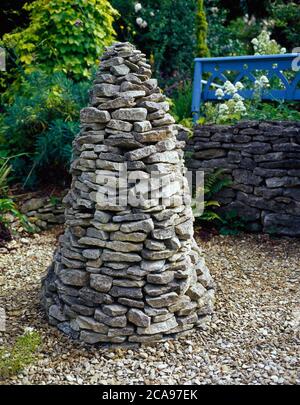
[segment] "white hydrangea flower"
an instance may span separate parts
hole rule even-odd
[[[280,50],[281,55],[282,54],[285,54],[287,51],[288,50],[284,47],[283,46]]]
[[[223,98],[224,97],[224,93],[222,89],[220,88],[218,88],[215,93],[216,97],[219,99]]]
[[[136,21],[137,25],[142,26],[143,22],[143,19],[141,17],[137,17],[139,18],[136,18]]]
[[[136,13],[140,11],[142,8],[142,7],[141,3],[136,3],[134,7]]]
[[[234,111],[238,113],[242,113],[246,112],[246,108],[243,102],[241,101],[239,101],[235,104]]]
[[[146,28],[148,25],[148,23],[144,20],[141,25],[142,28]]]
[[[241,101],[245,99],[237,93],[236,92],[233,96],[233,100],[237,101]]]
[[[264,86],[268,85],[269,83],[269,82],[268,78],[264,75],[260,77],[260,83]]]
[[[221,104],[219,107],[219,112],[220,114],[224,114],[228,113],[229,109],[229,107],[225,104]]]
[[[235,87],[237,90],[241,90],[245,87],[244,86],[239,80],[237,83],[236,81]]]
[[[255,80],[254,85],[254,87],[258,88],[256,87],[261,87],[261,83],[260,80]]]
[[[155,14],[152,10],[150,13],[151,18],[152,16],[153,18]]]
[[[253,38],[251,41],[252,44],[256,46],[258,45],[258,39],[257,38]]]
[[[225,95],[226,94],[233,94],[237,92],[237,90],[233,84],[229,81],[226,81],[224,84]]]

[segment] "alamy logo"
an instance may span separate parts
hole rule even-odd
[[[300,47],[297,47],[292,50],[293,53],[297,53],[299,55],[295,57],[292,62],[292,70],[298,72],[300,69]]]
[[[6,60],[5,49],[0,47],[0,71],[5,71],[6,69]]]
[[[204,171],[197,171],[194,177],[192,171],[186,171],[184,176],[181,175],[181,171],[168,173],[162,173],[153,171],[149,174],[142,171],[127,171],[127,164],[122,162],[119,166],[119,171],[114,172],[110,172],[106,170],[98,170],[96,180],[98,186],[97,191],[91,192],[91,198],[96,202],[99,209],[104,210],[108,207],[117,209],[121,207],[126,207],[128,204],[135,208],[150,209],[157,206],[174,207],[179,206],[183,204],[192,205],[195,216],[202,216],[204,209]],[[192,200],[190,195],[194,195]]]

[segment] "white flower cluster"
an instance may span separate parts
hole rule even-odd
[[[258,36],[257,38],[253,38],[251,42],[254,48],[254,54],[257,55],[278,54],[285,54],[286,52],[286,48],[280,46],[275,40],[270,38],[271,35],[269,31],[263,30]]]
[[[260,79],[255,80],[254,85],[255,89],[263,89],[269,87],[270,87],[269,79],[264,75],[259,78]]]
[[[139,27],[142,28],[146,28],[148,25],[148,23],[140,17],[138,17],[137,19],[136,17],[136,22]]]
[[[32,327],[25,327],[24,330],[24,335],[31,334],[36,330]]]
[[[142,4],[140,3],[135,3],[134,8],[136,13],[140,11],[142,8]]]
[[[141,28],[145,29],[148,25],[148,24],[143,18],[139,17],[137,17],[136,20],[137,25]],[[143,9],[141,8],[143,8],[141,3],[135,3],[134,8],[136,13],[137,13]]]
[[[244,98],[238,94],[238,91],[243,89],[244,85],[240,82],[237,82],[234,84],[227,80],[224,84],[223,88],[218,88],[215,93],[215,94],[218,99],[221,99],[226,96],[231,96],[232,98],[230,100],[226,101],[218,106],[218,113],[222,116],[233,114],[242,114],[240,115],[246,114],[246,108],[244,104]]]

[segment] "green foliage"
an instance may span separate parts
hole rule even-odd
[[[224,175],[224,169],[218,169],[210,174],[205,175],[204,184],[204,188],[196,191],[199,193],[204,192],[204,209],[202,214],[198,218],[200,222],[222,221],[220,215],[216,212],[216,208],[221,207],[218,201],[214,199],[215,195],[225,188],[231,185],[231,180]]]
[[[9,159],[0,159],[0,197],[7,195],[8,187],[8,177],[11,171],[11,167],[9,164]]]
[[[221,235],[238,235],[240,232],[245,230],[245,221],[238,214],[236,210],[233,210],[226,212],[222,215],[221,220],[221,224],[219,227],[219,231]]]
[[[271,18],[274,22],[273,33],[276,39],[280,40],[280,43],[284,44],[285,47],[292,51],[292,49],[299,46],[300,26],[300,7],[297,1],[290,1],[276,0],[271,2],[269,7]]]
[[[171,102],[170,101],[171,107],[171,113],[175,119],[177,123],[181,124],[188,127],[191,127],[191,114],[192,92],[192,87],[191,82],[186,81],[179,84],[178,88],[173,92]]]
[[[250,40],[260,32],[261,24],[256,20],[247,18],[247,16],[231,19],[230,10],[219,0],[208,0],[205,2],[206,8],[206,13],[208,24],[208,45],[211,56],[223,57],[224,56],[245,55],[250,53],[251,49]]]
[[[224,169],[217,169],[217,170],[209,174],[205,177],[204,192],[205,200],[207,200],[211,199],[214,195],[222,190],[222,189],[231,185],[231,181],[228,177],[224,176]]]
[[[209,51],[207,45],[207,36],[208,24],[207,24],[205,12],[204,7],[204,0],[198,0],[197,2],[196,23],[196,32],[197,36],[196,49],[196,56],[199,57],[205,57],[209,56]]]
[[[0,144],[0,150],[7,155],[13,155],[24,154],[13,159],[12,163],[14,170],[14,181],[24,181],[27,186],[32,186],[38,179],[42,181],[45,177],[48,182],[53,181],[55,184],[55,179],[62,180],[66,178],[68,165],[71,157],[71,144],[79,127],[79,110],[88,103],[88,89],[91,84],[87,81],[76,83],[69,79],[62,73],[57,73],[49,75],[39,71],[23,77],[22,84],[14,97],[12,104],[6,106],[0,125],[0,132],[4,140]]]
[[[15,344],[11,347],[5,347],[0,349],[0,379],[4,379],[17,374],[23,370],[27,366],[31,364],[36,358],[36,353],[38,349],[41,344],[41,338],[38,332],[34,331],[27,331],[21,336],[17,337]]]
[[[90,77],[90,70],[103,51],[105,46],[110,44],[114,38],[113,20],[117,13],[111,6],[108,0],[78,0],[74,3],[67,0],[36,0],[29,4],[25,4],[24,8],[29,14],[29,26],[3,36],[3,45],[7,48],[13,50],[15,57],[14,61],[17,66],[21,65],[27,74],[40,69],[49,74],[60,72],[70,75],[77,80]]]
[[[162,85],[173,83],[179,81],[184,78],[191,77],[193,61],[196,45],[196,18],[197,0],[141,0],[142,8],[135,12],[136,0],[111,0],[111,4],[119,11],[120,17],[115,24],[115,28],[118,33],[118,37],[122,40],[134,42],[138,48],[145,52],[153,65],[155,75],[160,81]]]
[[[33,227],[29,222],[25,215],[21,214],[17,208],[12,198],[8,197],[8,177],[12,170],[12,169],[9,163],[9,158],[4,159],[0,157],[0,230],[4,228],[4,230],[8,228],[9,224],[7,220],[7,214],[11,215],[19,220],[21,224],[27,232],[33,232]]]
[[[259,120],[296,121],[300,121],[299,103],[295,102],[277,101],[272,102],[265,102],[254,105],[250,102],[246,102],[247,106],[248,104],[247,111],[248,109],[247,119],[252,120]]]

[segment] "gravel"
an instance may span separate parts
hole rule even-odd
[[[7,330],[0,335],[0,342],[11,344],[16,336],[23,333],[24,327],[32,327],[40,332],[43,342],[36,362],[27,368],[22,373],[7,380],[6,384],[193,384],[300,384],[300,258],[299,239],[274,239],[263,235],[215,236],[208,242],[200,242],[204,249],[207,264],[217,284],[217,300],[215,313],[208,329],[203,331],[197,330],[175,341],[171,340],[138,348],[134,346],[126,348],[92,347],[71,341],[55,328],[48,325],[39,306],[40,277],[52,259],[53,252],[61,227],[30,238],[23,238],[10,242],[7,248],[0,248],[0,307],[5,307],[7,318]]]

